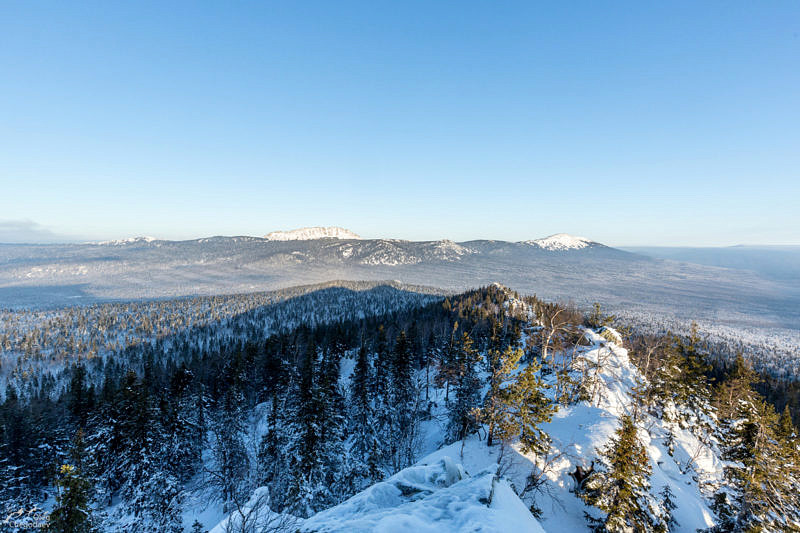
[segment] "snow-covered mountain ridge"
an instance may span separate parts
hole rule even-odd
[[[151,236],[140,236],[128,238],[102,241],[93,242],[89,242],[85,244],[103,246],[121,246],[133,244],[151,243],[160,240],[156,238]]]
[[[564,233],[559,233],[544,238],[522,241],[523,243],[546,250],[553,251],[557,251],[578,250],[589,246],[598,244],[588,239],[571,235]]]
[[[284,231],[273,231],[264,236],[265,239],[278,241],[311,240],[327,238],[346,240],[357,240],[362,238],[359,235],[347,229],[339,227],[332,226],[330,227],[307,227]]]

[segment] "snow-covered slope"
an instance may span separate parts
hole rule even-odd
[[[274,231],[267,234],[264,238],[268,240],[280,241],[311,240],[327,238],[342,239],[342,240],[361,239],[359,235],[345,228],[330,226],[332,227],[307,227],[286,231]]]
[[[596,243],[588,239],[563,233],[559,233],[543,238],[532,240],[522,241],[522,243],[550,251],[561,251],[576,250],[588,247]]]
[[[435,461],[406,468],[384,481],[378,483],[338,505],[312,516],[300,527],[300,531],[334,533],[403,532],[425,533],[460,532],[517,532],[544,533],[541,527],[506,481],[497,478],[494,469],[487,469],[470,476],[462,466],[446,456]]]
[[[640,378],[625,349],[594,332],[586,331],[587,338],[592,344],[584,349],[581,358],[590,367],[599,369],[598,380],[589,401],[560,407],[550,422],[541,427],[552,439],[551,449],[545,458],[523,453],[516,442],[504,451],[498,446],[488,447],[485,440],[476,435],[442,448],[421,459],[420,464],[432,464],[446,456],[455,457],[467,471],[479,471],[486,468],[501,468],[509,482],[520,492],[524,489],[532,472],[542,473],[546,482],[537,490],[529,490],[521,497],[525,507],[535,503],[542,511],[540,523],[545,530],[554,533],[586,532],[588,527],[583,512],[598,516],[598,511],[587,506],[575,493],[575,482],[570,475],[579,466],[587,469],[597,458],[597,451],[607,444],[619,426],[621,415],[632,413],[633,405],[631,390]],[[688,533],[714,525],[713,514],[707,504],[707,495],[701,491],[701,484],[713,482],[721,476],[722,464],[713,445],[704,444],[689,428],[641,414],[639,436],[649,455],[652,470],[650,491],[655,500],[666,485],[670,487],[678,507],[674,515],[679,525],[673,530]],[[670,432],[673,438],[672,451],[665,443]]]

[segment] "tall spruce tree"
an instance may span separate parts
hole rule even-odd
[[[555,411],[555,407],[544,393],[546,386],[541,379],[540,374],[541,367],[537,361],[531,361],[517,376],[516,380],[504,392],[504,402],[510,407],[512,415],[520,427],[520,440],[522,452],[544,455],[549,448],[550,438],[539,426],[544,423],[550,422]]]
[[[438,351],[437,363],[438,367],[436,378],[436,382],[437,386],[445,388],[445,403],[449,408],[450,398],[450,390],[452,385],[455,381],[458,371],[456,360],[458,347],[458,333],[459,324],[457,321],[453,323],[449,336],[444,344]]]
[[[390,427],[391,431],[387,437],[391,453],[390,457],[392,468],[396,471],[406,467],[413,463],[417,436],[417,408],[418,392],[413,380],[412,365],[407,338],[405,332],[401,331],[397,338],[392,354],[390,372],[391,372],[390,387],[391,408]]]
[[[59,469],[56,485],[58,489],[55,506],[49,516],[47,530],[54,533],[91,533],[94,529],[92,511],[89,500],[91,485],[76,466],[69,464],[63,464]]]
[[[508,346],[501,354],[495,355],[498,359],[494,374],[490,378],[490,386],[482,406],[475,411],[479,420],[487,426],[489,437],[486,443],[491,446],[496,439],[504,443],[519,435],[522,450],[526,453],[544,454],[549,450],[550,438],[541,428],[541,424],[551,421],[555,408],[545,393],[547,387],[541,379],[540,374],[541,367],[537,360],[532,361],[517,373],[523,354],[521,349]]]
[[[473,340],[465,331],[459,340],[456,350],[453,364],[455,369],[455,396],[450,408],[450,418],[447,431],[448,440],[452,442],[463,439],[478,428],[475,410],[480,404],[480,396],[481,382],[477,374],[477,365],[481,359],[481,355],[474,347]]]
[[[595,530],[613,533],[625,533],[633,531],[649,532],[661,529],[649,511],[651,505],[649,492],[651,468],[646,450],[639,440],[637,429],[631,417],[625,414],[621,419],[621,425],[609,443],[599,454],[603,467],[597,470],[584,482],[582,496],[586,502],[607,514],[604,518],[595,518],[587,514],[587,519]]]
[[[244,441],[245,417],[243,410],[243,398],[237,386],[233,386],[224,393],[219,405],[215,411],[211,425],[213,437],[211,442],[214,459],[214,466],[211,473],[213,482],[220,491],[224,509],[227,513],[232,507],[232,504],[242,498],[249,466],[249,458]]]
[[[322,452],[323,444],[321,440],[322,430],[320,423],[320,396],[317,372],[317,348],[312,339],[308,339],[305,353],[299,371],[295,396],[296,405],[293,417],[293,423],[290,429],[291,439],[287,447],[290,469],[285,508],[292,514],[302,517],[307,517],[330,504],[330,488],[325,485],[325,473]]]
[[[345,401],[343,393],[339,385],[340,371],[340,359],[344,352],[343,341],[340,341],[338,350],[334,344],[333,349],[324,350],[320,368],[319,385],[317,389],[318,397],[318,419],[317,423],[320,428],[320,453],[324,475],[324,483],[328,490],[324,496],[328,498],[328,505],[336,504],[344,495],[348,496],[352,494],[346,484],[346,471],[344,463],[345,449]]]
[[[681,356],[680,363],[680,377],[672,384],[677,386],[678,402],[687,406],[694,420],[699,420],[700,414],[708,412],[708,402],[710,395],[710,385],[707,375],[711,369],[711,365],[707,361],[706,355],[701,348],[701,341],[697,324],[693,322],[688,339],[678,339],[678,350]]]
[[[351,462],[348,467],[348,484],[353,491],[357,492],[381,479],[380,458],[377,452],[381,445],[379,439],[376,426],[377,422],[371,399],[372,382],[373,377],[367,347],[363,344],[359,350],[350,385],[350,442]]]
[[[271,503],[279,506],[286,491],[286,478],[285,474],[288,468],[285,447],[287,443],[286,427],[289,423],[284,412],[285,398],[279,395],[279,391],[274,387],[271,391],[266,430],[262,436],[257,454],[259,476],[258,485],[269,487]]]
[[[184,364],[175,371],[171,379],[168,398],[164,406],[161,418],[164,429],[164,452],[167,456],[166,460],[172,474],[182,481],[187,481],[198,471],[204,442],[205,427],[202,412],[204,407],[199,391],[192,390],[195,385],[195,376]]]
[[[383,325],[379,325],[375,337],[374,345],[373,374],[371,381],[372,400],[375,419],[375,429],[378,440],[382,443],[388,443],[392,437],[393,406],[392,399],[392,357],[389,351],[386,333]],[[376,450],[381,468],[392,469],[392,452],[390,446],[379,446]]]
[[[87,383],[86,369],[83,364],[77,364],[72,366],[72,375],[67,392],[67,405],[78,427],[85,428],[87,424],[88,417],[94,402],[93,393],[90,389]]]
[[[524,354],[521,349],[508,346],[502,351],[492,347],[489,351],[487,357],[489,376],[489,387],[482,406],[476,411],[479,421],[487,426],[487,446],[492,446],[496,439],[507,440],[517,433],[518,426],[513,422],[511,407],[508,402],[506,389],[516,380],[515,373]]]

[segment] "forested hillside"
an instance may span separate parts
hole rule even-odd
[[[383,287],[362,291],[330,288],[218,318],[185,322],[174,333],[160,336],[156,327],[118,351],[111,345],[89,357],[68,358],[69,349],[41,351],[9,382],[0,411],[0,499],[9,516],[4,526],[13,531],[30,525],[40,510],[52,531],[366,531],[404,528],[501,531],[516,530],[547,531],[792,531],[800,527],[799,442],[786,400],[777,387],[757,374],[744,356],[723,365],[695,330],[660,335],[639,333],[597,308],[589,312],[517,294],[498,284],[446,298]],[[54,338],[50,328],[29,342],[12,346],[41,346],[34,340]],[[105,342],[124,333],[109,326]],[[59,373],[43,362],[49,359],[65,369]]]

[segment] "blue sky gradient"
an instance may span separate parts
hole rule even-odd
[[[613,245],[800,244],[800,4],[796,2],[517,2],[45,2],[15,1],[0,3],[0,224],[56,238],[104,239],[146,234],[166,238],[251,234],[311,225],[341,225],[369,237],[523,240],[566,231]]]

